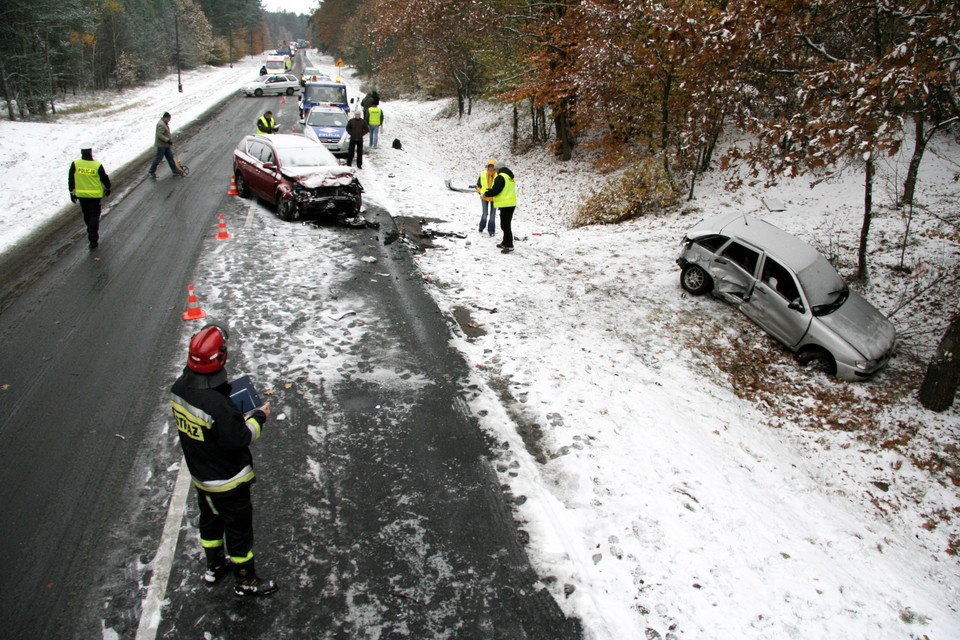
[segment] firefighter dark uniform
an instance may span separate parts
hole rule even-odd
[[[257,579],[252,551],[254,538],[250,487],[256,481],[249,445],[259,438],[268,415],[269,407],[260,407],[244,417],[230,398],[230,388],[225,371],[227,330],[217,325],[207,325],[191,339],[188,364],[171,389],[171,403],[185,460],[197,492],[200,515],[199,524],[200,539],[206,555],[208,567],[203,579],[211,583],[226,574],[232,565],[236,578],[235,592],[238,596],[270,594],[277,589],[275,583]],[[230,560],[225,556],[224,541]]]
[[[111,185],[109,177],[100,162],[93,160],[92,153],[92,145],[84,145],[81,149],[81,159],[74,161],[71,165],[68,174],[68,187],[72,202],[79,202],[87,230],[89,249],[97,249],[99,242],[99,229],[101,213],[101,198],[110,194]]]

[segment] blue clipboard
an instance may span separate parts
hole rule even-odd
[[[262,402],[252,381],[248,375],[244,375],[230,382],[231,392],[230,397],[241,413],[245,414],[261,406]]]

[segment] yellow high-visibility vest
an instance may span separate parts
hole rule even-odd
[[[516,197],[515,182],[513,178],[504,173],[497,174],[504,178],[504,188],[497,194],[493,196],[493,204],[498,209],[516,206]]]
[[[74,193],[79,198],[102,198],[104,194],[104,188],[99,176],[100,162],[92,160],[79,159],[74,161],[74,165],[75,169],[74,174]]]

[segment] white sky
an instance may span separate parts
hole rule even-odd
[[[310,15],[319,4],[319,0],[262,0],[261,4],[267,12],[280,12],[284,11]]]

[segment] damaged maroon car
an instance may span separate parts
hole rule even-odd
[[[343,165],[319,142],[298,134],[274,134],[270,135],[249,135],[241,140],[234,152],[234,177],[237,190],[242,197],[257,196],[275,205],[279,217],[285,221],[333,216],[348,218],[358,215],[361,209],[363,188],[356,176],[356,169]]]

